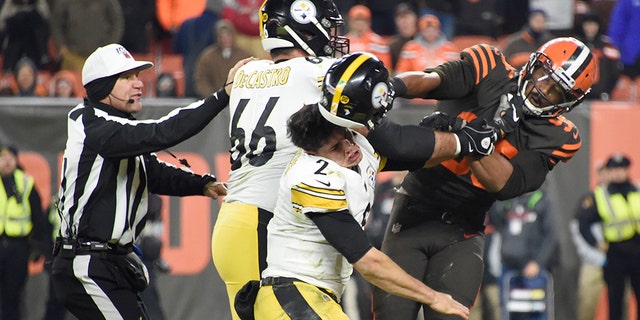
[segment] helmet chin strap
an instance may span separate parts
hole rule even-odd
[[[302,39],[292,30],[290,26],[286,25],[285,24],[284,28],[295,41],[300,45],[302,49],[310,55],[315,56],[316,56],[316,54],[306,43],[303,39]]]

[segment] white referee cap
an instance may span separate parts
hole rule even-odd
[[[135,69],[144,70],[152,67],[153,63],[146,61],[136,61],[133,57],[122,45],[116,44],[109,44],[95,50],[87,59],[84,64],[82,71],[82,82],[83,86],[97,79],[103,78],[118,74]]]

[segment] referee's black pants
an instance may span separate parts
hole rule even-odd
[[[80,320],[96,320],[100,319],[111,320],[132,320],[147,319],[143,304],[124,276],[109,256],[113,253],[103,252],[89,252],[81,254],[77,254],[72,258],[66,258],[57,253],[53,261],[51,279],[58,298],[71,313]]]

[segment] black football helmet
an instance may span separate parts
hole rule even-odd
[[[340,56],[348,53],[349,47],[349,41],[346,37],[338,36],[338,28],[344,25],[344,21],[333,1],[329,0],[266,0],[261,7],[260,30],[263,47],[267,52],[277,48],[298,48],[303,50],[311,56]]]
[[[387,111],[391,109],[395,93],[389,81],[389,73],[382,62],[375,55],[363,52],[357,52],[343,57],[332,64],[325,76],[322,87],[322,98],[318,104],[321,114],[329,121],[340,126],[352,128],[361,128],[366,127],[370,129],[384,117]]]

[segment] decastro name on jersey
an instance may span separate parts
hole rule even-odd
[[[234,88],[241,88],[258,89],[284,85],[288,82],[291,68],[288,66],[283,68],[272,69],[261,71],[254,71],[248,74],[241,70],[235,78]]]

